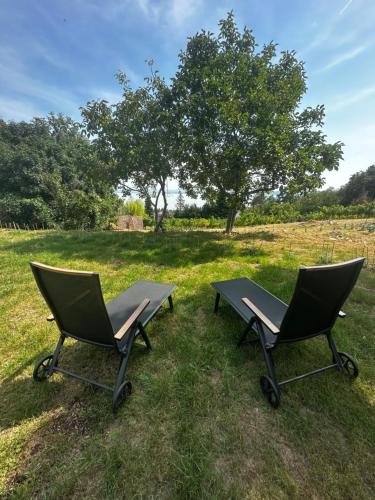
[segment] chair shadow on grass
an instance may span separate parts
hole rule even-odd
[[[55,345],[48,349],[40,352],[2,381],[0,388],[0,428],[5,429],[19,424],[25,420],[38,417],[43,413],[70,404],[74,400],[82,398],[88,406],[94,394],[103,394],[102,402],[108,406],[108,414],[111,415],[111,393],[71,378],[66,378],[59,374],[54,373],[50,378],[41,382],[34,381],[32,377],[32,371],[37,362],[45,355],[53,352]],[[71,340],[64,344],[59,361],[59,366],[111,386],[115,383],[118,365],[120,359],[116,351]],[[149,352],[138,338],[133,346],[130,358],[128,370],[132,371],[133,367],[141,368],[146,361]],[[29,373],[22,377],[26,369]]]
[[[242,257],[247,257],[254,260],[256,262],[258,262],[262,257],[266,257],[270,255],[271,251],[264,248],[260,245],[253,245],[244,247],[238,249],[237,254]]]
[[[164,233],[142,232],[90,232],[69,231],[65,232],[41,233],[28,240],[13,241],[8,245],[3,245],[4,250],[8,250],[35,258],[43,252],[48,252],[49,256],[63,260],[82,259],[89,261],[109,264],[116,268],[120,262],[142,264],[146,263],[169,267],[181,267],[209,262],[217,258],[230,256],[236,254],[232,243],[223,233],[215,232],[194,231],[187,233],[168,232]]]
[[[281,237],[272,231],[264,230],[255,230],[252,232],[246,232],[236,233],[231,237],[235,240],[240,241],[249,241],[258,240],[262,241],[271,242],[275,241]]]

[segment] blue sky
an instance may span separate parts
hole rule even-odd
[[[153,58],[156,66],[166,78],[173,76],[178,63],[178,52],[186,46],[186,39],[202,28],[217,32],[217,21],[233,8],[239,27],[246,25],[252,29],[259,45],[274,40],[283,49],[295,49],[299,58],[305,61],[309,88],[304,100],[304,105],[326,104],[325,131],[330,141],[342,140],[346,145],[339,172],[326,174],[327,186],[337,187],[346,182],[353,172],[367,168],[375,159],[375,0],[154,0],[0,0],[0,117],[9,120],[21,120],[44,115],[50,111],[61,112],[80,120],[79,107],[91,99],[105,98],[113,103],[121,95],[113,74],[120,69],[126,72],[134,86],[141,84],[148,71],[145,60]],[[175,183],[171,183],[170,190],[175,190]]]

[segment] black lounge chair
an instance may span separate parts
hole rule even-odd
[[[130,353],[135,338],[140,335],[150,350],[151,345],[144,328],[158,311],[166,299],[168,298],[170,310],[173,310],[172,293],[176,287],[151,281],[139,281],[105,305],[98,273],[68,270],[51,267],[35,262],[30,262],[31,268],[40,291],[53,314],[46,319],[50,321],[55,320],[60,331],[60,338],[53,354],[43,357],[34,368],[33,378],[39,382],[58,372],[75,378],[112,392],[112,407],[114,412],[132,391],[132,383],[124,380]],[[111,387],[64,369],[58,366],[59,356],[64,342],[67,337],[99,346],[115,349],[121,357],[115,385]]]
[[[217,312],[221,295],[231,305],[247,324],[247,325],[237,345],[241,345],[252,330],[258,336],[249,342],[260,341],[269,375],[260,377],[261,389],[271,405],[276,408],[280,405],[280,390],[283,385],[296,380],[334,368],[347,373],[353,378],[357,377],[359,372],[357,364],[353,358],[346,353],[337,351],[331,332],[337,317],[346,317],[341,308],[356,283],[365,258],[358,258],[347,262],[331,265],[304,267],[300,268],[293,296],[289,306],[251,280],[244,278],[212,283],[216,291],[215,312]],[[320,335],[326,335],[332,355],[332,364],[289,379],[277,382],[272,353],[279,343],[300,341],[314,337]]]

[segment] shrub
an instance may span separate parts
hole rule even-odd
[[[146,215],[144,202],[141,200],[133,200],[131,199],[127,201],[120,207],[119,211],[119,215],[125,215],[136,216],[145,217]]]
[[[35,225],[39,227],[54,227],[54,211],[40,198],[25,198],[9,195],[0,198],[0,219],[2,223],[10,223],[15,222],[20,225],[26,225],[31,226]]]
[[[111,223],[115,222],[117,215],[118,207],[120,200],[116,195],[104,197],[103,198],[94,193],[85,193],[79,190],[77,190],[67,193],[60,208],[61,212],[60,215],[63,229],[106,229],[110,228]]]
[[[236,224],[239,226],[249,226],[263,224],[267,224],[316,220],[355,218],[360,218],[375,217],[375,202],[369,202],[361,204],[347,206],[339,205],[323,206],[317,211],[302,213],[298,210],[294,204],[288,203],[267,203],[246,209],[237,217]]]

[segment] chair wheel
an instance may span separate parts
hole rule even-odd
[[[280,402],[280,394],[278,389],[270,377],[266,376],[261,376],[260,379],[260,385],[263,393],[266,397],[268,401],[273,408],[277,408],[279,406]]]
[[[53,359],[53,355],[51,354],[46,356],[39,360],[39,361],[35,367],[33,373],[33,379],[36,381],[40,381],[38,382],[45,380],[50,376],[53,374],[48,372]],[[56,365],[57,367],[57,362]]]
[[[356,361],[349,355],[347,353],[338,351],[338,355],[339,355],[345,371],[349,376],[350,378],[354,379],[358,377],[359,373],[359,369]]]
[[[117,390],[116,394],[114,394],[112,402],[112,407],[113,413],[115,413],[121,405],[122,403],[126,401],[127,397],[131,395],[132,391],[132,385],[130,381],[126,381],[121,384],[121,385],[119,389]]]

